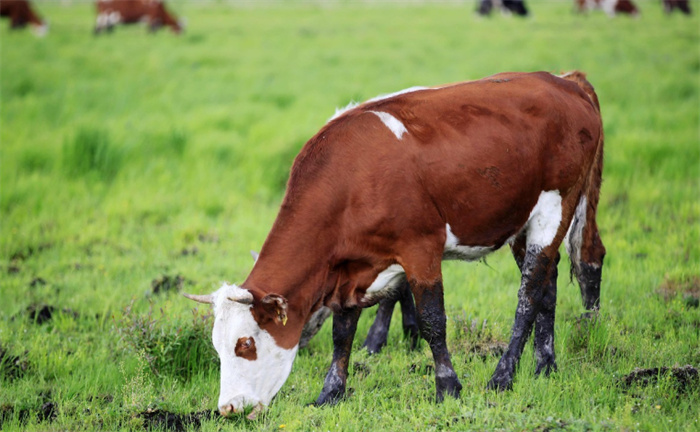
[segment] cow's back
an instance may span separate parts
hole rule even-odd
[[[305,188],[298,183],[307,183],[307,188],[315,188],[314,199],[325,194],[334,197],[334,207],[342,209],[343,228],[352,237],[371,233],[379,238],[397,237],[408,229],[417,233],[443,229],[446,221],[458,237],[473,245],[499,246],[525,223],[541,192],[552,190],[566,191],[578,182],[591,165],[602,126],[595,104],[577,84],[546,73],[505,73],[480,80],[439,88],[419,90],[360,105],[332,121],[310,141],[297,159],[290,181],[290,189]],[[400,136],[389,128],[386,113],[406,129]]]

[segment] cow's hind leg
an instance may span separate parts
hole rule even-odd
[[[415,306],[409,284],[404,280],[398,287],[391,296],[380,301],[375,319],[368,333],[368,335],[363,345],[371,354],[378,353],[386,344],[391,320],[396,302],[399,301],[401,306],[403,331],[405,336],[409,338],[411,349],[415,349],[418,341],[419,331],[417,322]]]
[[[557,252],[550,270],[548,278],[545,284],[543,294],[535,320],[534,341],[534,346],[536,361],[536,367],[535,374],[539,376],[542,372],[546,376],[557,370],[554,347],[555,329],[554,331],[557,294],[557,281],[558,273],[557,266],[560,256]]]
[[[545,285],[543,294],[535,319],[534,341],[535,355],[537,363],[535,374],[538,375],[544,372],[545,376],[557,370],[557,366],[555,361],[554,340],[554,329],[557,291],[557,281],[558,273],[557,268],[560,256],[557,252],[548,278]],[[515,240],[511,246],[511,251],[520,270],[522,272],[526,254],[525,241],[525,236],[520,236]]]
[[[332,362],[325,379],[323,388],[315,403],[316,405],[335,404],[342,398],[345,392],[351,348],[356,330],[358,321],[361,311],[359,307],[340,310],[342,311],[334,314],[333,321],[333,337],[334,349]]]
[[[415,281],[410,282],[411,288],[415,298],[418,318],[418,323],[422,337],[427,341],[432,351],[435,364],[436,398],[438,402],[442,401],[446,394],[458,398],[462,387],[454,370],[446,344],[446,320],[444,306],[443,286],[441,280],[438,280],[431,285]]]
[[[501,358],[491,379],[488,384],[489,389],[505,390],[511,388],[515,371],[525,345],[539,312],[543,298],[551,276],[551,272],[555,262],[556,248],[543,249],[539,246],[533,245],[527,247],[521,266],[522,273],[521,286],[518,293],[518,303],[510,342],[506,351]],[[544,334],[551,331],[544,325],[541,332]],[[553,325],[553,312],[551,321]],[[553,336],[553,326],[551,330]],[[544,251],[548,250],[549,254]]]
[[[573,273],[578,281],[584,306],[587,310],[598,311],[600,304],[600,287],[602,275],[603,260],[606,252],[599,233],[595,217],[595,209],[592,209],[586,197],[584,195],[579,201],[568,233],[565,239],[566,248],[571,260]]]
[[[402,316],[402,324],[404,336],[409,338],[410,344],[410,349],[416,349],[420,335],[419,330],[416,308],[410,286],[406,281],[400,288],[400,296],[399,301],[401,306]]]

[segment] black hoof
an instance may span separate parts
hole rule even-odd
[[[536,376],[540,376],[542,375],[546,377],[549,377],[551,373],[557,372],[557,367],[556,363],[552,361],[551,363],[544,363],[540,365],[537,365],[535,373]]]
[[[436,401],[439,403],[443,401],[446,395],[458,399],[462,388],[462,385],[456,377],[453,378],[440,383],[436,383],[437,390],[436,395]]]
[[[380,352],[387,343],[386,339],[379,340],[375,340],[375,338],[368,337],[363,346],[366,348],[369,354],[376,354]]]
[[[494,375],[491,379],[487,385],[488,390],[503,391],[512,390],[512,379],[507,376],[498,377]]]
[[[345,396],[345,392],[344,387],[343,389],[339,389],[328,391],[323,390],[313,405],[318,407],[323,406],[331,406],[335,405],[342,400]]]

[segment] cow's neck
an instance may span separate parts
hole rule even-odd
[[[258,292],[279,294],[287,298],[289,321],[284,333],[298,333],[297,338],[301,335],[301,330],[312,312],[321,304],[328,290],[328,277],[337,236],[333,234],[334,227],[324,222],[329,220],[328,215],[321,215],[316,211],[303,212],[283,205],[252,270],[242,287]]]

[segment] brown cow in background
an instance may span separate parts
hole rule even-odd
[[[582,13],[588,11],[596,9],[603,9],[607,15],[612,17],[618,14],[625,14],[633,16],[638,16],[640,12],[636,5],[630,0],[574,0],[578,11]]]
[[[10,18],[10,27],[13,29],[25,28],[29,23],[37,35],[42,36],[48,32],[48,24],[45,20],[41,19],[37,13],[32,8],[28,0],[0,0],[0,16]]]
[[[171,27],[172,31],[178,34],[182,32],[184,25],[172,14],[165,7],[163,0],[98,0],[96,4],[97,14],[95,30],[95,35],[105,30],[111,31],[116,24],[131,24],[145,22],[148,26],[149,30],[153,32],[164,26]]]
[[[687,15],[691,15],[691,10],[689,6],[689,0],[663,0],[664,9],[666,13],[671,13],[677,9],[683,13]]]

